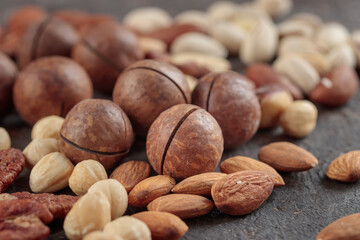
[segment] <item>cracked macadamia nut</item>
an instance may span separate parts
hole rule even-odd
[[[136,218],[128,216],[123,216],[105,225],[104,230],[105,233],[108,233],[122,237],[123,239],[134,240],[151,240],[151,233],[149,229],[145,223],[141,221]]]
[[[36,193],[43,192],[41,193],[48,192],[46,193],[56,192],[68,186],[68,180],[74,168],[74,166],[69,159],[65,157],[62,153],[57,152],[53,152],[44,156],[33,168],[30,174],[30,178],[29,182],[31,190]]]
[[[42,118],[35,123],[32,129],[31,136],[32,140],[33,139],[53,138],[58,139],[60,135],[59,134],[61,127],[64,121],[64,118],[59,116],[53,115]]]
[[[23,35],[20,42],[17,52],[17,59],[20,67],[22,68],[34,60],[41,57],[50,56],[62,56],[69,57],[71,54],[72,47],[78,42],[79,38],[77,31],[71,26],[65,22],[53,17],[48,17],[41,21],[35,23],[30,26]]]
[[[234,72],[229,71],[225,72],[211,73],[203,77],[199,82],[192,95],[192,103],[201,107],[210,113],[220,125],[224,138],[224,144],[226,149],[234,148],[239,145],[246,142],[252,138],[258,129],[260,124],[261,114],[260,106],[257,98],[255,94],[253,86],[251,82],[243,76]]]
[[[305,137],[311,133],[315,128],[317,120],[318,111],[315,105],[309,101],[305,100],[299,100],[293,102],[283,113],[280,118],[280,124],[286,134],[293,137],[297,138],[301,138]]]
[[[0,150],[10,149],[9,148],[11,147],[11,139],[9,135],[9,134],[5,128],[0,127]]]
[[[107,174],[102,164],[97,161],[93,160],[84,160],[76,165],[69,179],[69,185],[71,189],[74,193],[78,195],[82,195],[85,194],[92,185],[97,182],[108,178]]]
[[[94,88],[107,93],[111,93],[115,83],[119,75],[125,68],[144,57],[137,38],[134,34],[118,24],[119,23],[107,21],[87,28],[82,34],[82,40],[74,46],[72,54],[73,59],[83,66],[88,73],[94,85]]]
[[[0,117],[4,116],[10,109],[12,101],[12,92],[13,84],[14,84],[17,72],[17,68],[14,62],[4,54],[0,51]]]
[[[205,110],[197,106],[189,104],[179,104],[165,111],[155,120],[150,129],[147,138],[146,148],[147,156],[151,165],[158,174],[168,175],[176,179],[183,179],[201,173],[214,171],[219,162],[222,155],[224,139],[219,125],[213,117]]]
[[[121,74],[116,83],[113,94],[113,99],[128,115],[133,125],[135,132],[141,136],[146,136],[151,125],[160,114],[162,112],[175,105],[185,103],[190,103],[191,93],[183,73],[175,67],[166,63],[153,60],[143,60],[132,65]]]
[[[58,141],[57,139],[51,138],[43,138],[41,139],[34,139],[27,145],[23,151],[26,161],[26,166],[31,169],[34,166],[39,162],[41,158],[42,158],[46,155],[53,152],[59,152]]]
[[[46,116],[53,115],[58,115],[64,117],[74,105],[84,99],[91,98],[93,94],[92,84],[88,76],[81,66],[69,58],[55,56],[41,58],[33,62],[20,72],[15,82],[13,90],[13,98],[16,109],[21,117],[28,123],[32,125],[40,119]]]
[[[98,161],[108,170],[114,168],[118,163],[129,151],[134,139],[134,136],[131,124],[127,116],[121,108],[116,104],[109,100],[89,99],[80,102],[75,106],[72,109],[67,115],[60,131],[59,147],[61,152],[63,153],[75,164],[87,159],[93,159]]]

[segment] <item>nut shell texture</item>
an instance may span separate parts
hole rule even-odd
[[[223,150],[223,139],[221,130],[215,119],[205,110],[193,105],[187,104],[179,104],[165,111],[155,120],[150,129],[147,138],[147,155],[150,163],[156,172],[159,174],[169,175],[176,179],[183,179],[201,173],[214,171],[220,160]]]

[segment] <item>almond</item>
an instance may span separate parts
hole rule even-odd
[[[204,197],[196,195],[186,194],[171,194],[164,196],[160,197],[151,202],[147,207],[148,211],[153,211],[168,212],[174,214],[182,219],[186,219],[191,218],[202,216],[208,214],[214,207],[214,203],[208,199]]]
[[[252,212],[256,209],[269,197],[273,190],[274,184],[271,178],[267,173],[253,170],[247,170],[227,175],[212,186],[211,192],[217,208],[223,212],[232,215],[244,215]]]
[[[143,221],[147,225],[151,232],[151,236],[153,240],[175,240],[181,238],[188,230],[188,226],[178,217],[173,214],[165,212],[147,211],[143,212],[137,213],[131,216]]]
[[[237,172],[248,170],[257,170],[263,172],[264,172],[270,175],[274,183],[275,187],[279,186],[283,186],[286,184],[285,183],[282,178],[277,172],[275,169],[270,166],[266,164],[251,158],[240,156],[235,156],[237,157],[232,157],[225,160],[221,163],[220,167],[221,171],[225,173],[230,174]]]
[[[151,177],[144,180],[139,183],[133,188],[129,194],[129,205],[137,207],[144,207],[150,202],[159,197],[169,193],[176,183],[174,179],[169,176],[165,175],[159,175]]]
[[[340,156],[334,160],[332,161],[327,170],[327,176],[332,179],[344,182],[353,182],[359,179],[360,179],[360,151],[352,151],[347,153]]]
[[[298,146],[288,142],[276,142],[267,145],[262,148],[259,153],[259,160],[266,163],[271,166],[275,169],[279,171],[289,172],[293,172],[304,171],[312,168],[318,165],[318,161],[316,157],[312,154],[304,149]]]
[[[356,214],[349,215],[339,219],[334,222],[330,224],[326,227],[317,235],[316,240],[334,240],[338,239],[347,240],[359,240],[360,238],[360,213],[354,213]]]
[[[120,165],[114,170],[110,176],[111,179],[115,179],[121,183],[124,187],[128,193],[141,181],[149,177],[150,171],[150,166],[147,162],[137,161],[130,161],[124,163]]]
[[[281,82],[280,76],[270,65],[263,63],[255,63],[250,65],[246,68],[245,73],[248,78],[255,83],[256,87],[259,87],[270,84],[277,83]]]
[[[181,193],[198,195],[207,196],[211,196],[211,188],[214,183],[227,175],[223,173],[213,172],[207,172],[209,173],[205,173],[192,176],[182,181],[173,187],[171,191],[175,193]]]

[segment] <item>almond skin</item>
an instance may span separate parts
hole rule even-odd
[[[349,215],[339,219],[334,222],[330,224],[326,227],[317,235],[316,240],[360,240],[360,213],[356,213],[356,214]]]
[[[155,199],[161,196],[168,194],[175,185],[176,181],[169,176],[165,175],[159,175],[151,177],[144,180],[139,183],[130,191],[129,195],[128,202],[130,206],[141,207],[145,207],[149,203]]]
[[[195,175],[185,179],[174,186],[171,191],[174,193],[179,193],[190,194],[206,196],[211,196],[211,188],[214,183],[224,177],[227,174],[216,172],[210,172],[206,173]]]
[[[274,184],[270,176],[266,173],[254,170],[247,170],[228,175],[214,184],[212,187],[211,191],[216,207],[221,211],[230,215],[243,215],[251,213],[255,210],[269,197],[273,190]]]
[[[188,226],[178,217],[173,214],[166,212],[148,211],[137,213],[131,216],[143,221],[147,225],[151,232],[152,240],[175,240],[181,238],[188,230]]]
[[[153,211],[168,212],[174,214],[182,219],[186,219],[193,218],[205,215],[209,213],[214,207],[214,203],[208,199],[204,197],[196,195],[186,194],[171,194],[164,196],[160,197],[151,202],[147,207],[148,211]]]
[[[232,157],[225,160],[221,163],[220,168],[221,172],[225,173],[230,174],[241,171],[250,170],[257,170],[263,172],[264,172],[270,175],[274,183],[275,188],[276,187],[285,185],[285,183],[281,176],[278,174],[276,170],[267,164],[264,163],[251,158],[240,156],[235,156],[237,157]]]
[[[310,169],[318,165],[318,161],[316,157],[312,154],[304,149],[294,144],[287,142],[276,142],[267,145],[263,147],[260,151],[258,156],[259,160],[269,165],[275,169],[279,171],[288,172],[292,172],[305,171]]]
[[[359,179],[360,179],[360,151],[352,151],[347,153],[340,156],[334,160],[332,161],[327,170],[327,171],[326,175],[331,179],[340,181],[345,182],[353,182]]]
[[[120,165],[111,173],[110,178],[115,179],[121,183],[124,187],[128,193],[141,181],[149,177],[150,171],[150,166],[147,162],[137,161],[130,161],[124,163]]]

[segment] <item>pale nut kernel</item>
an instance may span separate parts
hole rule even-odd
[[[340,66],[347,66],[353,68],[356,66],[356,57],[354,52],[351,46],[347,44],[343,44],[337,46],[330,50],[327,56],[327,57],[332,69],[333,69]]]
[[[278,29],[280,37],[293,36],[293,35],[306,37],[309,38],[313,37],[315,31],[313,27],[305,22],[295,20],[291,20],[291,19],[281,23],[278,25]]]
[[[104,232],[119,236],[127,240],[151,240],[151,233],[149,229],[145,223],[133,217],[127,216],[123,216],[105,225]]]
[[[232,2],[228,1],[219,1],[210,5],[207,10],[207,13],[210,18],[216,20],[230,20],[236,16],[237,12],[237,7],[238,5]]]
[[[280,74],[286,77],[293,83],[299,87],[306,94],[310,93],[313,88],[319,83],[320,77],[318,73],[312,65],[305,60],[299,56],[292,54],[279,57],[273,64],[274,69]]]
[[[192,92],[196,87],[198,83],[198,79],[197,79],[194,77],[189,75],[185,75],[185,78],[189,86],[190,91]]]
[[[0,127],[0,150],[9,149],[11,146],[11,139],[9,135],[9,134],[5,128]]]
[[[360,64],[360,30],[356,30],[351,34],[350,43],[355,53],[357,60],[357,65],[359,68]]]
[[[260,8],[265,10],[272,18],[276,18],[284,16],[288,14],[292,10],[293,4],[292,0],[256,0],[255,2],[256,6]]]
[[[280,117],[285,110],[290,106],[293,101],[293,99],[291,95],[286,91],[279,91],[268,95],[263,98],[260,103],[261,105],[261,113],[262,111],[261,117],[260,128],[268,128],[278,126]]]
[[[111,233],[107,233],[100,231],[94,231],[86,235],[83,239],[84,240],[124,240],[124,239],[116,235],[110,234]]]
[[[46,155],[53,152],[59,152],[58,141],[57,139],[53,138],[45,138],[41,139],[34,139],[27,145],[23,151],[26,161],[26,166],[30,169],[34,167],[40,160],[42,158]]]
[[[49,193],[58,191],[68,186],[68,180],[74,168],[74,166],[71,161],[67,158],[62,153],[58,152],[54,152],[44,156],[32,169],[30,175],[30,180],[29,182],[31,190],[36,193],[43,192],[41,193],[47,192]]]
[[[102,231],[105,225],[111,221],[110,204],[108,200],[104,194],[100,192],[94,192],[92,193],[88,193],[81,197],[74,205],[65,218],[63,227],[66,235],[70,240],[80,240],[89,233],[93,231]]]
[[[327,57],[319,52],[305,52],[303,53],[299,53],[298,56],[299,56],[309,63],[309,64],[313,66],[320,76],[324,76],[325,75],[331,70],[331,66],[329,61]]]
[[[132,29],[141,33],[150,33],[160,29],[165,28],[171,26],[172,22],[173,22],[171,16],[164,10],[160,8],[154,7],[144,7],[142,8],[138,8],[131,11],[127,13],[123,20],[123,24],[131,29]]]
[[[315,37],[315,41],[318,45],[320,47],[325,51],[327,51],[336,46],[346,42],[349,36],[349,32],[346,28],[346,27],[338,23],[329,23],[327,24],[322,26],[317,33]]]
[[[201,53],[196,53],[192,52],[194,53],[182,53],[171,55],[171,57],[170,62],[175,65],[181,65],[186,63],[193,62],[199,65],[200,66],[204,67],[213,72],[216,71],[226,71],[231,69],[231,64],[227,59],[219,57],[209,55]]]
[[[228,53],[227,49],[218,41],[204,34],[198,33],[185,33],[176,38],[172,44],[170,50],[172,54],[187,52],[192,52],[201,53],[214,56],[221,57],[227,57]]]
[[[248,33],[243,29],[239,27],[233,23],[225,21],[221,21],[215,23],[211,25],[209,33],[214,38],[224,45],[228,50],[230,54],[236,55],[240,50],[242,43],[247,35]]]
[[[312,40],[308,38],[303,36],[299,36],[295,35],[296,36],[290,35],[292,36],[283,37],[279,43],[278,54],[280,56],[293,53],[293,54],[312,53],[318,53],[319,51],[318,47],[317,46]]]
[[[141,49],[142,49],[144,53],[148,53],[155,52],[162,53],[166,52],[167,46],[164,42],[158,39],[154,38],[145,37],[141,37],[140,39],[139,37],[139,45]]]
[[[174,18],[174,22],[178,24],[192,24],[202,29],[207,32],[211,25],[211,20],[208,15],[204,12],[195,10],[188,10],[179,14]]]
[[[69,186],[73,192],[77,195],[84,195],[93,184],[101,180],[107,179],[108,177],[105,169],[102,164],[97,161],[93,160],[84,160],[79,163],[75,166],[73,171],[69,179]]]
[[[323,24],[323,22],[321,18],[317,15],[312,13],[306,12],[301,12],[296,14],[295,14],[290,17],[291,20],[301,21],[306,23],[312,26],[315,30],[320,28]]]
[[[318,113],[317,109],[314,104],[309,101],[305,100],[299,100],[293,102],[285,111],[280,118],[280,124],[284,130],[285,134],[297,138],[301,138],[305,137],[311,133],[315,129],[317,118]]]
[[[111,218],[112,220],[117,218],[123,215],[125,212],[127,208],[128,204],[128,197],[127,193],[125,189],[121,183],[114,179],[105,179],[107,180],[103,180],[99,181],[94,184],[88,189],[88,193],[97,192],[102,192],[107,198],[110,204],[111,212]]]
[[[64,121],[64,118],[58,116],[52,115],[43,118],[36,122],[32,129],[31,136],[32,139],[51,138],[58,138],[61,127]]]
[[[239,55],[243,63],[250,64],[256,62],[266,62],[271,60],[275,55],[278,44],[278,33],[276,28],[272,22],[265,19],[261,19],[255,26],[252,31],[250,31],[248,35],[245,39],[242,45],[240,50]]]

